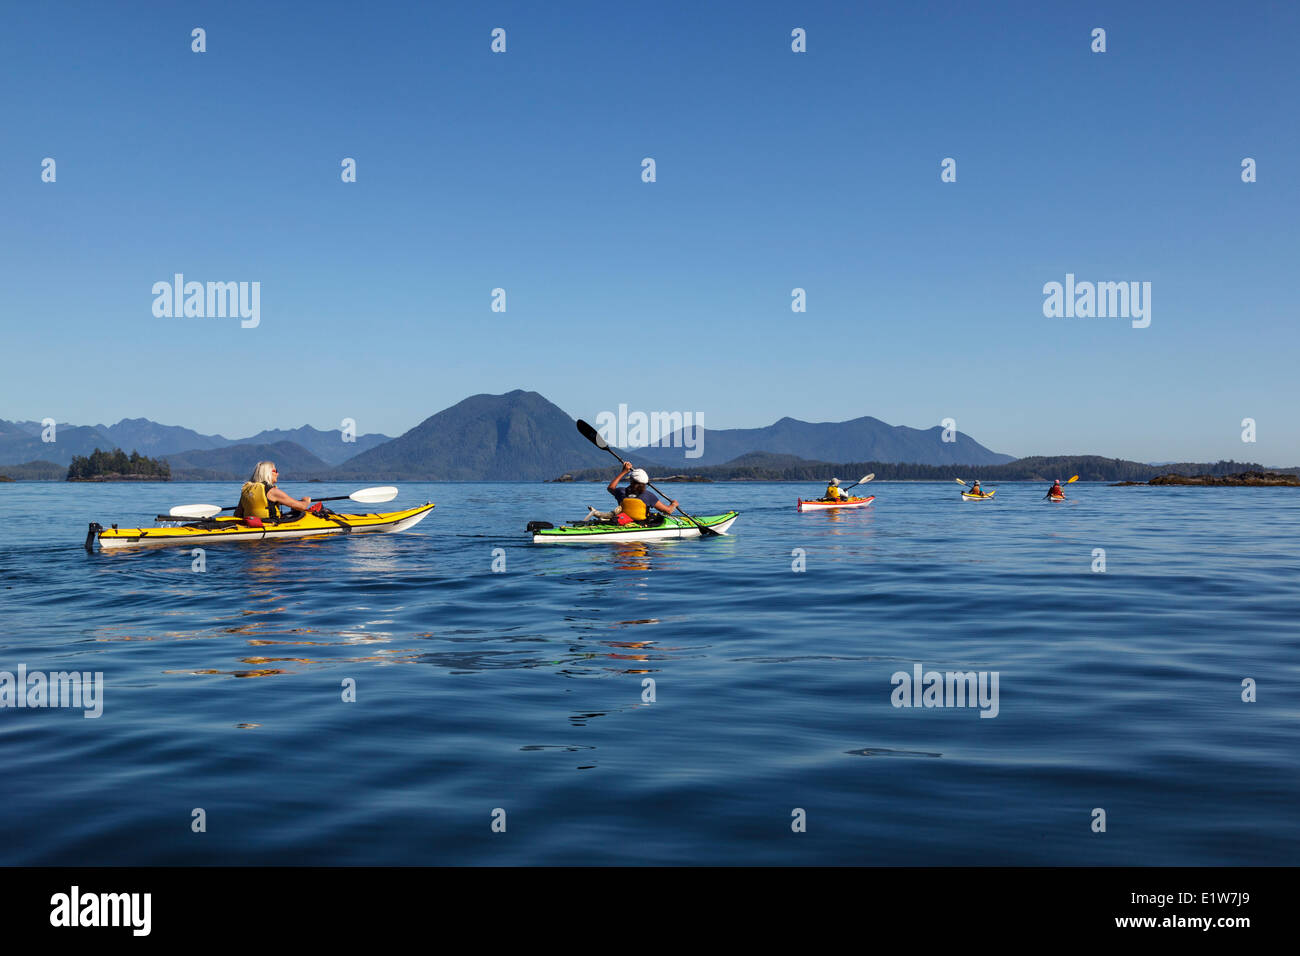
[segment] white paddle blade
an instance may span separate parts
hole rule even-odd
[[[362,503],[370,504],[387,502],[393,500],[398,494],[399,488],[392,486],[383,486],[362,489],[350,495],[350,499]]]
[[[176,517],[185,518],[195,518],[199,519],[213,517],[221,513],[222,509],[218,506],[203,504],[190,504],[192,505],[175,506],[170,509],[169,514]]]
[[[861,478],[858,484],[861,484],[869,482],[875,478],[875,474],[871,473]]]

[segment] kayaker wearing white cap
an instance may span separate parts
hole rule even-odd
[[[671,514],[677,509],[678,503],[675,499],[666,505],[656,493],[648,488],[649,477],[645,470],[638,468],[634,469],[630,462],[623,461],[620,473],[608,484],[607,489],[620,504],[622,513],[634,521],[644,521],[652,508],[666,514]],[[624,477],[628,477],[629,483],[625,489],[617,487]]]
[[[822,500],[836,501],[846,497],[839,487],[840,481],[838,478],[832,478],[828,484]]]
[[[261,460],[255,467],[249,479],[242,487],[239,504],[233,513],[239,518],[278,519],[280,515],[279,505],[301,512],[318,511],[322,508],[319,503],[313,506],[310,497],[295,499],[277,487],[278,471],[274,462]]]

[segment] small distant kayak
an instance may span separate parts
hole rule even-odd
[[[1049,500],[1055,502],[1060,502],[1066,500],[1065,495],[1049,495]]]
[[[978,495],[965,492],[961,492],[961,497],[966,500],[980,500],[991,499],[996,494],[996,490],[983,494]]]
[[[802,512],[831,509],[858,508],[869,506],[876,496],[872,495],[865,497],[853,497],[832,501],[821,499],[807,500],[797,499],[797,511]]]
[[[526,530],[531,534],[533,543],[630,542],[700,537],[700,524],[720,534],[725,534],[738,517],[738,512],[732,511],[721,515],[697,516],[695,521],[677,516],[665,516],[663,521],[654,525],[605,523],[587,524],[583,523],[554,527],[544,522],[530,522]]]

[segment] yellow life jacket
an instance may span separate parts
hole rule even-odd
[[[269,502],[267,496],[268,486],[263,483],[249,481],[242,486],[239,503],[235,511],[235,517],[256,517],[264,519],[279,517],[279,508],[273,503]]]
[[[643,521],[647,516],[647,509],[645,501],[638,497],[628,495],[622,499],[621,505],[623,514],[625,514],[634,521]]]
[[[843,494],[838,485],[828,485],[824,497],[831,500],[837,500],[843,496]]]

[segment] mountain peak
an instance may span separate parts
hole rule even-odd
[[[942,429],[936,426],[925,430],[891,425],[867,415],[845,421],[809,423],[787,416],[764,428],[734,429],[702,429],[702,433],[691,432],[692,443],[688,445],[681,431],[662,439],[652,449],[666,458],[664,463],[690,467],[703,467],[730,462],[751,452],[762,451],[772,455],[791,455],[806,460],[826,462],[874,461],[895,463],[985,465],[999,464],[1013,460],[1012,456],[996,454],[960,432],[952,442],[942,441]],[[703,454],[687,460],[685,452],[688,447]]]
[[[433,479],[438,480],[544,480],[571,469],[611,464],[613,460],[580,437],[571,417],[537,392],[516,390],[502,394],[477,394],[427,418],[399,437],[348,460],[338,470],[339,474],[363,476],[367,480]]]

